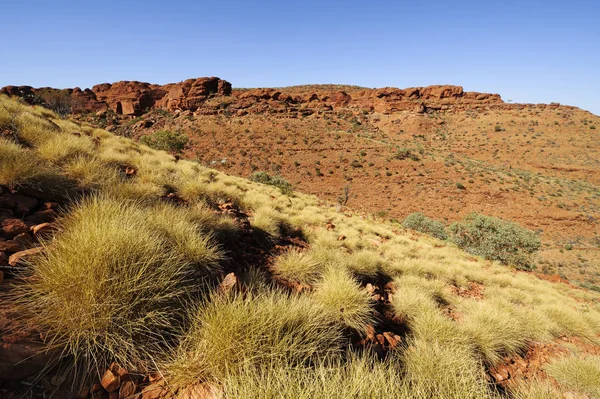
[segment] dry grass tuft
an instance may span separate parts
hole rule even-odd
[[[263,291],[243,296],[236,294],[213,297],[209,303],[199,306],[193,318],[191,327],[184,337],[182,346],[168,367],[171,382],[179,387],[188,386],[203,380],[224,381],[231,375],[240,372],[246,367],[266,367],[277,364],[301,365],[309,359],[326,358],[332,354],[338,352],[341,341],[341,329],[330,325],[329,320],[322,307],[308,297],[292,296],[276,291]]]
[[[0,184],[8,186],[17,186],[31,181],[40,175],[41,171],[41,167],[39,162],[36,157],[31,154],[24,148],[6,139],[0,138]]]
[[[436,398],[441,397],[470,398],[476,399],[492,397],[485,380],[485,372],[483,367],[473,355],[469,348],[460,345],[447,343],[439,343],[417,340],[413,340],[402,356],[406,374],[406,382],[412,391],[420,393],[418,397]]]
[[[591,397],[600,397],[600,356],[566,356],[552,361],[547,365],[544,368],[552,378],[556,379],[560,383],[569,388],[577,391],[583,394],[591,395]]]
[[[216,250],[209,245],[206,238],[197,238],[203,246],[194,249],[195,253],[180,253],[180,245],[173,246],[166,237],[176,237],[180,232],[178,228],[159,230],[150,221],[152,212],[136,203],[102,197],[94,197],[85,200],[77,206],[61,222],[60,232],[52,243],[47,243],[45,253],[32,263],[32,278],[26,280],[21,290],[20,302],[24,311],[35,324],[47,332],[49,348],[59,347],[85,366],[101,372],[110,360],[116,360],[125,367],[136,368],[143,362],[159,357],[168,343],[169,334],[183,317],[181,303],[188,295],[188,290],[198,283],[198,265],[205,269],[215,268]]]
[[[316,285],[313,295],[316,301],[322,305],[327,316],[333,321],[360,332],[364,332],[367,324],[372,322],[372,306],[370,295],[365,289],[360,287],[358,283],[347,271],[342,268],[331,267],[323,273],[323,277]]]
[[[310,254],[296,250],[291,250],[280,256],[276,259],[273,268],[275,274],[285,279],[307,284],[313,284],[318,281],[319,278],[322,271],[322,268],[320,264],[311,258]]]

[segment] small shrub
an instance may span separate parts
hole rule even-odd
[[[357,160],[353,160],[351,163],[351,166],[354,168],[361,168],[363,167],[361,163]]]
[[[466,190],[466,187],[461,182],[457,182],[456,184],[456,188],[462,190]]]
[[[401,160],[410,159],[414,161],[419,161],[420,159],[419,154],[415,151],[411,149],[407,148],[399,148],[394,155],[394,159]]]
[[[521,268],[528,269],[532,267],[530,259],[531,255],[540,249],[541,243],[537,234],[514,223],[493,217],[473,213],[466,216],[463,221],[454,223],[450,227],[451,238],[458,246],[473,254],[482,256],[490,260],[497,260],[504,264],[511,264]]]
[[[495,125],[494,130],[496,132],[500,132],[504,130],[500,125]]]
[[[403,227],[424,233],[430,235],[439,239],[444,240],[448,238],[444,225],[440,222],[427,217],[421,213],[417,212],[411,214],[406,217],[402,223]]]
[[[165,151],[177,153],[181,152],[185,147],[189,141],[188,137],[180,133],[163,130],[159,130],[147,135],[141,137],[140,142],[152,148]]]
[[[49,89],[43,89],[37,90],[34,96],[33,103],[37,103],[48,109],[50,109],[62,118],[65,118],[72,113],[73,109],[81,106],[83,102],[72,97],[68,90],[62,90],[47,88]]]
[[[572,244],[569,243],[565,245],[565,250],[570,251],[574,248],[573,247]]]
[[[272,176],[267,173],[263,171],[257,171],[250,176],[250,180],[263,184],[270,185],[279,188],[284,194],[288,195],[292,193],[293,191],[292,185],[285,179],[283,177],[276,175],[277,176]]]

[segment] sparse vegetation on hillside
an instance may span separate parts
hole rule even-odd
[[[77,364],[78,374],[54,375],[43,382],[77,390],[79,382],[91,388],[113,360],[129,370],[123,374],[139,383],[134,389],[159,390],[163,396],[194,395],[209,389],[222,398],[466,398],[499,398],[501,381],[491,371],[517,358],[535,343],[560,344],[565,337],[585,339],[583,350],[600,346],[600,295],[541,278],[472,256],[453,245],[440,245],[439,240],[398,231],[397,224],[373,219],[298,192],[288,196],[275,187],[224,174],[93,127],[64,120],[51,112],[0,97],[0,101],[20,112],[16,139],[9,132],[0,143],[0,150],[12,156],[0,158],[2,195],[15,195],[12,190],[40,188],[40,176],[53,175],[54,192],[65,192],[63,213],[53,222],[55,233],[29,244],[41,246],[40,252],[19,265],[23,273],[5,282],[10,300],[2,292],[1,306],[20,306],[22,320],[42,349],[56,349],[59,355],[51,357],[46,372],[64,371]],[[536,248],[536,236],[500,221],[476,217],[450,230],[466,248],[492,258],[494,247],[509,264]],[[584,364],[586,383],[572,384],[572,377],[551,362],[545,365],[560,385],[537,385],[515,375],[501,390],[518,398],[533,392],[559,396],[566,388],[582,395],[595,392],[594,369]],[[65,152],[56,145],[57,135],[65,139]],[[17,168],[21,159],[31,160],[27,167]],[[106,172],[107,179],[98,178],[98,170]]]

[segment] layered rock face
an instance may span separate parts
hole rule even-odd
[[[234,105],[242,109],[252,109],[256,103],[267,102],[276,110],[282,106],[291,105],[300,105],[316,111],[329,110],[345,107],[387,113],[408,110],[418,112],[424,112],[432,110],[442,110],[471,108],[480,105],[505,104],[498,94],[492,94],[472,92],[465,92],[461,86],[437,85],[436,86],[420,87],[403,89],[393,88],[369,89],[354,89],[350,91],[331,89],[320,89],[306,93],[295,93],[295,88],[275,89],[251,89],[235,93],[238,100]]]
[[[182,82],[160,85],[134,81],[125,81],[99,84],[90,89],[82,90],[78,88],[61,90],[48,88],[35,89],[29,86],[8,86],[0,89],[0,93],[31,99],[37,94],[54,90],[69,97],[74,112],[94,112],[109,110],[121,115],[139,115],[152,109],[189,111],[204,114],[227,113],[241,115],[252,113],[290,114],[307,115],[346,108],[356,111],[391,113],[401,111],[409,111],[419,113],[435,111],[462,111],[468,109],[488,108],[505,109],[521,108],[526,105],[504,103],[498,94],[471,92],[465,92],[461,86],[439,85],[401,89],[388,87],[376,89],[371,89],[349,86],[323,85],[290,87],[278,89],[271,88],[241,89],[233,90],[230,83],[216,77],[205,77],[186,80]],[[559,105],[550,103],[550,107]]]

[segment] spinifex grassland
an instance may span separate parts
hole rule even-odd
[[[403,229],[399,224],[343,210],[336,203],[227,175],[192,161],[185,161],[84,123],[62,119],[47,110],[2,97],[0,108],[0,185],[2,189],[2,244],[11,249],[1,293],[0,393],[5,397],[30,392],[65,397],[71,392],[90,397],[109,391],[125,395],[144,391],[144,397],[303,398],[494,398],[505,397],[528,398],[597,397],[600,393],[600,297],[598,293],[540,279],[531,274],[468,254],[451,243]],[[45,234],[39,234],[42,208],[55,209]],[[371,174],[367,161],[376,150],[366,150],[360,175]],[[14,236],[16,225],[28,230]],[[348,132],[345,136],[359,141],[358,135]],[[40,248],[20,255],[24,248]]]

